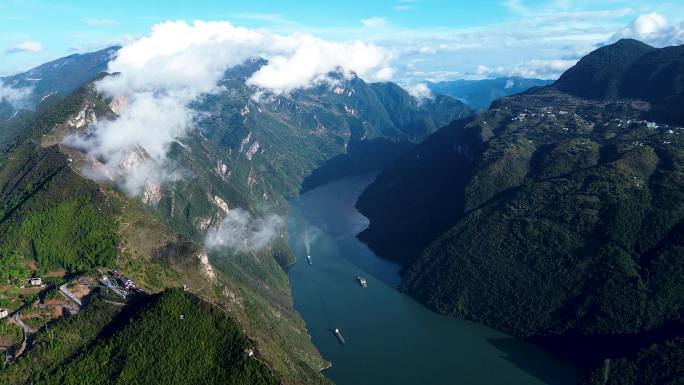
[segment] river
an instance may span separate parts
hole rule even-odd
[[[345,178],[307,192],[292,202],[292,212],[288,220],[288,229],[298,261],[289,270],[294,306],[304,319],[315,346],[333,366],[323,372],[338,385],[416,385],[539,384],[574,385],[580,381],[584,373],[581,369],[537,346],[489,328],[465,320],[438,315],[395,289],[399,282],[399,266],[377,256],[355,237],[369,222],[353,207],[359,195],[373,179],[373,174]],[[347,342],[341,346],[333,333],[336,327]],[[368,288],[362,288],[356,280],[357,275],[368,280]],[[307,243],[310,249],[312,265],[307,264]]]

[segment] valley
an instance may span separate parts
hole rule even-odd
[[[295,385],[453,384],[626,385],[681,384],[684,374],[684,22],[670,21],[658,12],[680,12],[672,5],[615,8],[622,0],[591,6],[577,2],[535,3],[525,0],[483,5],[391,0],[391,4],[327,5],[337,11],[333,20],[290,14],[295,5],[232,4],[186,21],[209,4],[171,4],[166,8],[121,3],[130,14],[95,18],[63,5],[0,1],[6,36],[0,62],[0,326],[0,384],[265,384]],[[27,14],[47,16],[47,9],[71,23],[50,16],[50,38]],[[30,39],[29,26],[51,46]],[[430,17],[413,17],[431,8]]]
[[[292,289],[294,306],[302,316],[317,348],[332,366],[324,371],[337,385],[391,383],[396,385],[421,383],[440,384],[466,383],[471,384],[489,384],[494,381],[512,384],[577,384],[587,372],[564,359],[524,341],[465,320],[438,315],[395,289],[399,277],[397,264],[379,258],[355,238],[355,234],[367,225],[367,220],[354,209],[356,198],[375,176],[371,174],[345,178],[309,191],[292,202],[293,208],[288,225],[291,243],[298,258],[294,266],[288,269]],[[338,327],[346,342],[341,346],[332,331]],[[363,288],[355,279],[358,275],[366,278],[368,288]],[[306,262],[307,253],[311,255],[312,265]]]

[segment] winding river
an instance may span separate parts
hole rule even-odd
[[[581,369],[539,347],[492,329],[464,320],[438,315],[394,288],[399,284],[399,266],[378,257],[354,237],[369,223],[354,207],[359,194],[373,179],[373,174],[345,178],[307,192],[292,202],[292,212],[287,222],[292,246],[298,257],[297,263],[289,269],[294,304],[306,323],[314,343],[324,357],[333,364],[323,372],[338,385],[419,385],[536,384],[573,385],[579,382],[584,373]],[[341,345],[332,332],[338,327],[347,344]],[[365,277],[369,288],[362,288],[356,280],[357,275]],[[311,266],[307,262],[307,247],[311,256]]]

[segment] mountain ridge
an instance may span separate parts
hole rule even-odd
[[[491,79],[475,80],[461,80],[433,82],[426,82],[429,89],[435,93],[447,95],[462,101],[474,109],[479,111],[488,109],[491,103],[495,100],[499,98],[524,92],[531,88],[545,86],[551,84],[551,80],[534,79],[512,76],[510,77],[500,77]]]
[[[593,365],[618,353],[605,351],[592,343],[607,335],[626,342],[632,335],[639,343],[620,345],[628,357],[654,342],[645,336],[664,327],[671,333],[661,338],[675,338],[684,319],[684,281],[680,278],[684,212],[682,208],[681,157],[684,153],[683,129],[666,105],[610,92],[625,89],[620,71],[610,70],[595,79],[604,86],[594,99],[571,94],[594,95],[594,83],[581,81],[589,68],[618,57],[625,74],[645,57],[656,57],[657,66],[648,73],[664,73],[669,80],[684,73],[659,70],[678,67],[680,47],[653,50],[640,43],[622,41],[588,55],[552,85],[496,100],[489,110],[440,129],[412,151],[384,170],[363,193],[356,205],[370,220],[370,226],[358,236],[380,255],[403,263],[401,289],[442,314],[464,317],[522,337],[540,341],[577,357],[589,358]],[[579,88],[567,87],[575,80]]]

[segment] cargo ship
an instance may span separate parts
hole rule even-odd
[[[338,328],[334,329],[334,333],[337,339],[340,344],[344,345],[346,342],[342,336],[339,330],[340,329],[336,329]]]
[[[360,276],[357,276],[356,279],[360,285],[364,288],[366,288],[368,287],[366,279]]]

